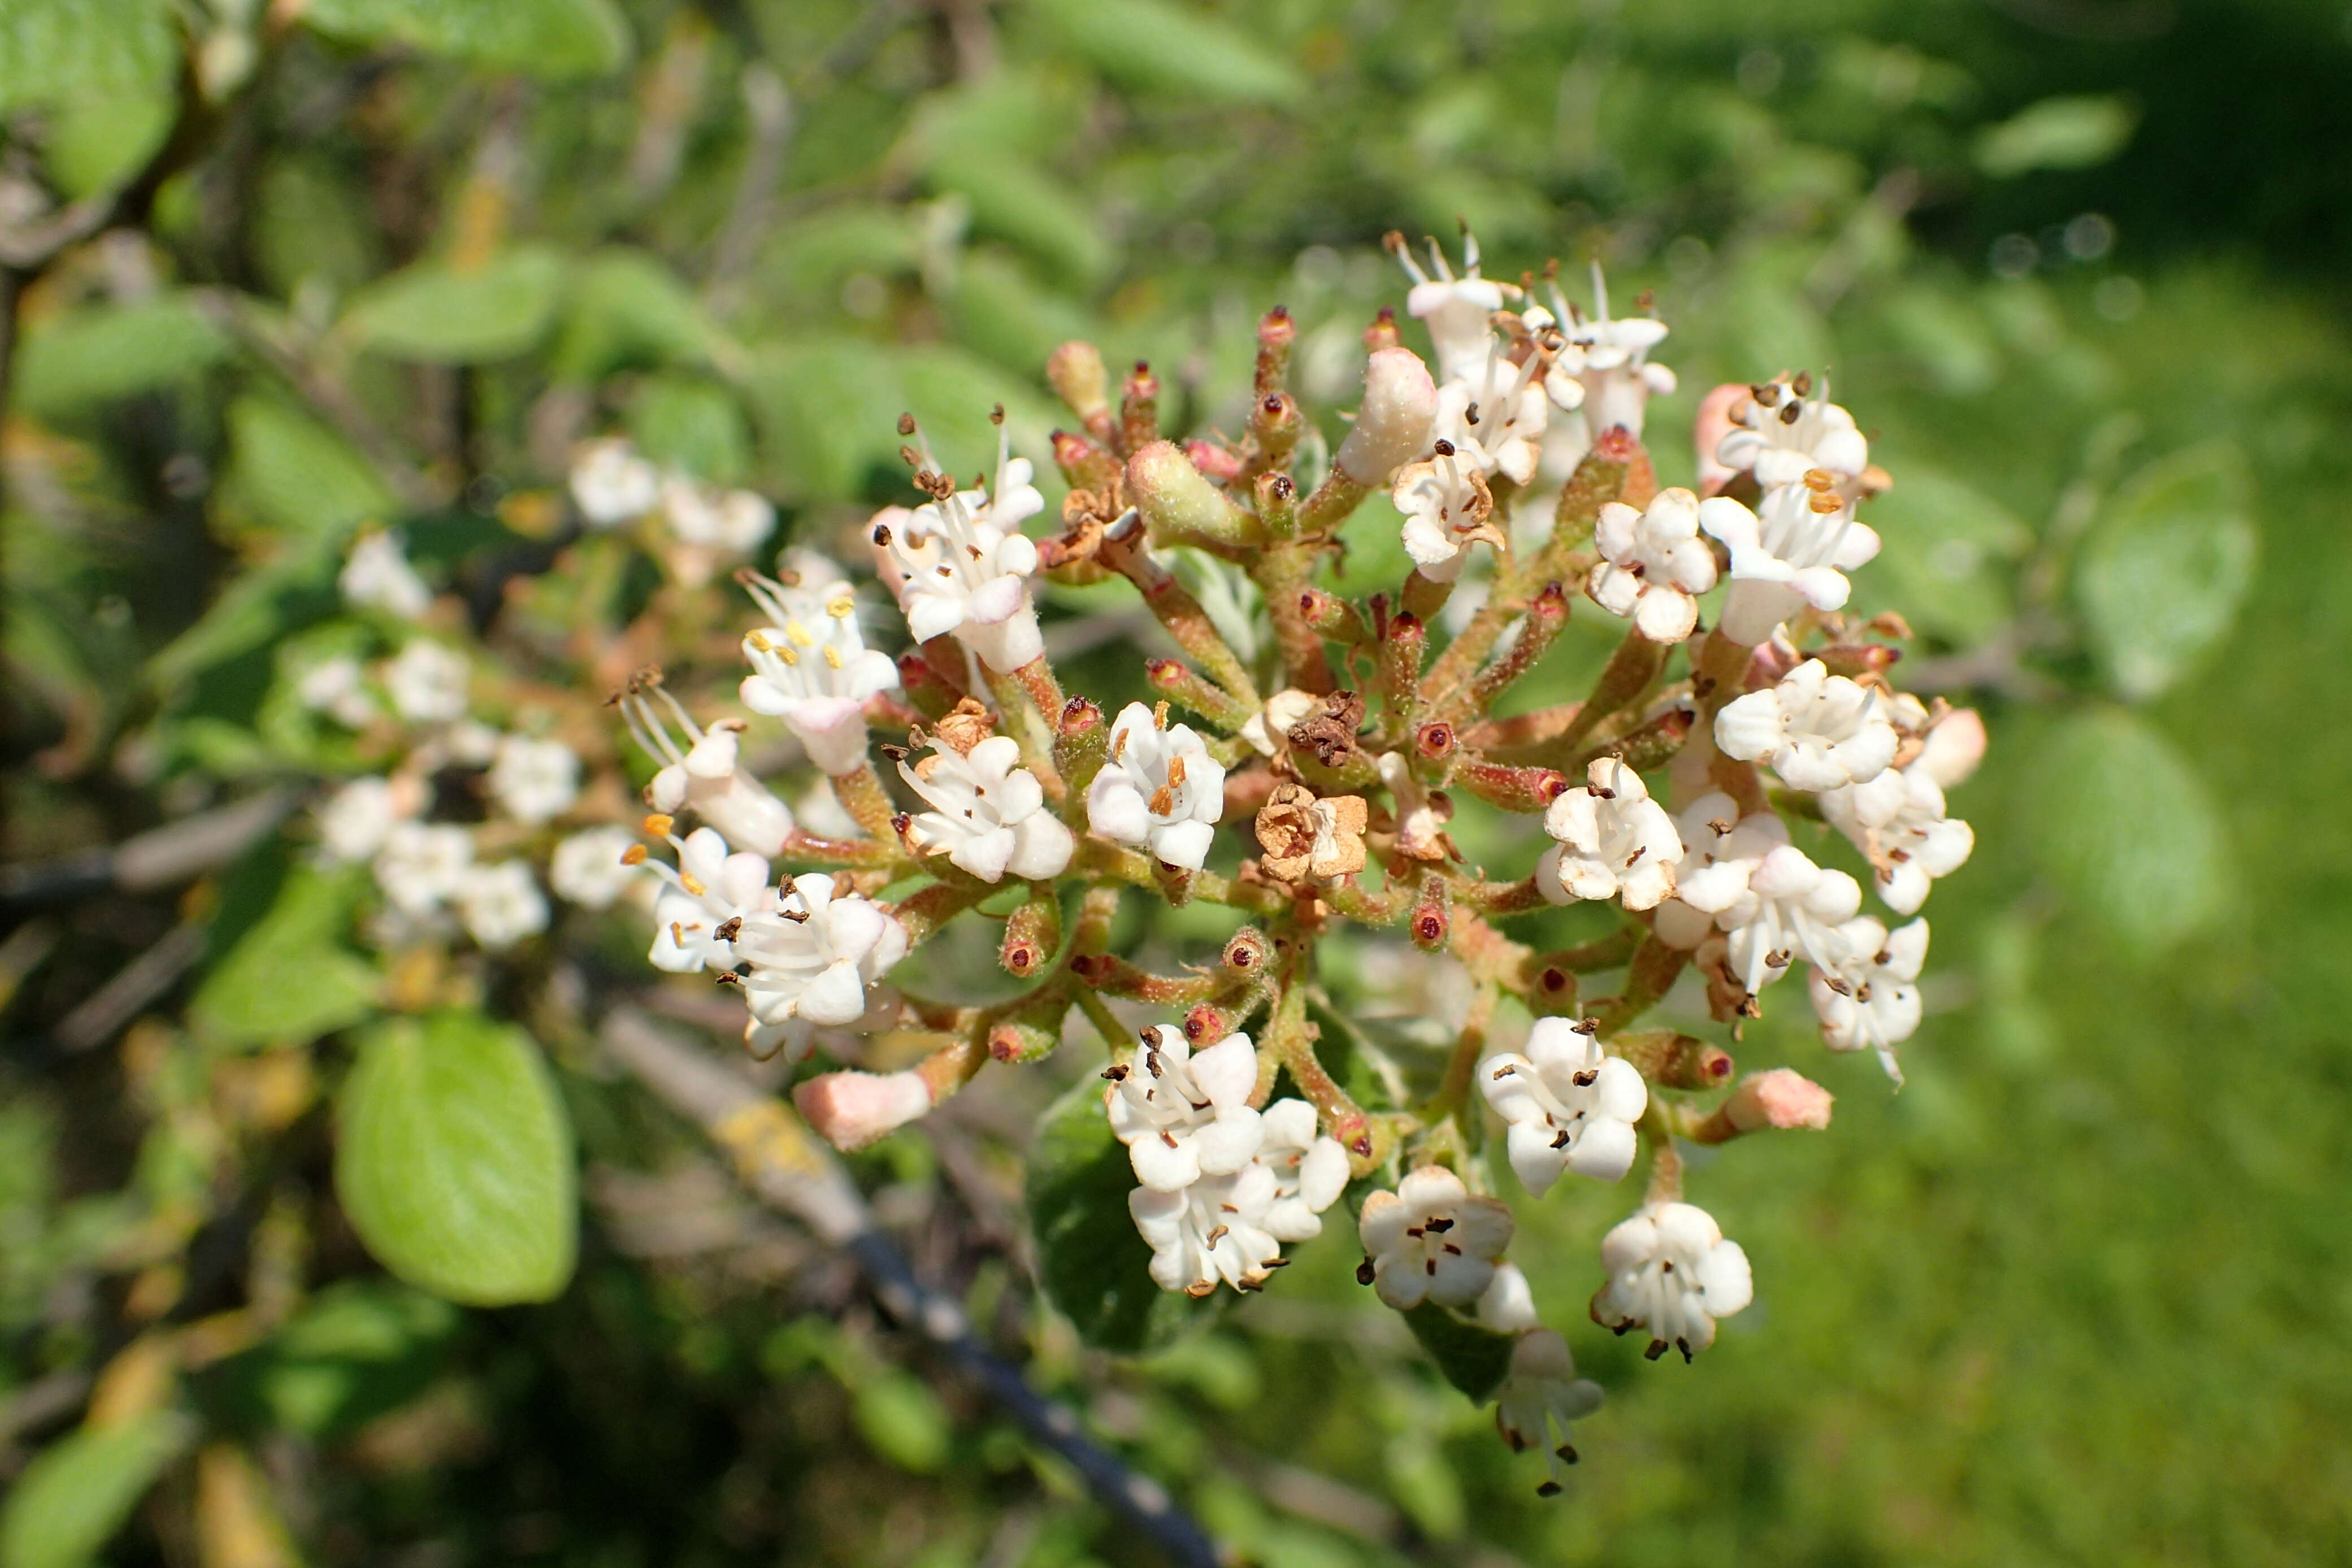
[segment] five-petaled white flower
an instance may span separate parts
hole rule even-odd
[[[640,867],[623,859],[636,842],[627,830],[607,823],[571,833],[557,844],[551,858],[549,882],[559,897],[580,907],[601,910],[609,907],[644,874]]]
[[[1497,1053],[1478,1063],[1478,1082],[1490,1105],[1508,1124],[1507,1148],[1511,1166],[1530,1195],[1541,1197],[1566,1169],[1608,1182],[1622,1178],[1636,1153],[1635,1126],[1647,1107],[1647,1089],[1639,1071],[1623,1060],[1603,1055],[1596,1037],[1568,1019],[1555,1016],[1537,1019],[1524,1052]]]
[[[1257,1055],[1248,1034],[1233,1034],[1195,1054],[1180,1029],[1161,1024],[1144,1030],[1132,1061],[1112,1070],[1116,1080],[1105,1097],[1111,1130],[1129,1148],[1135,1176],[1143,1186],[1163,1192],[1179,1192],[1206,1176],[1231,1176],[1251,1164],[1265,1141],[1261,1113],[1247,1103],[1257,1079]],[[1273,1202],[1270,1171],[1267,1203]]]
[[[1783,975],[1798,956],[1820,968],[1834,969],[1848,956],[1846,939],[1840,928],[1857,914],[1861,895],[1858,883],[1847,873],[1821,867],[1793,845],[1781,844],[1769,851],[1750,871],[1744,892],[1715,917],[1717,926],[1727,933],[1728,970],[1751,996]]]
[[[1950,713],[1928,730],[1918,755],[1900,768],[1890,768],[1871,780],[1820,796],[1822,815],[1859,848],[1874,867],[1874,885],[1882,902],[1900,915],[1915,914],[1923,904],[1935,880],[1958,869],[1973,852],[1973,830],[1967,821],[1948,817],[1944,790],[1970,774],[1984,749],[1981,722],[1973,712]]]
[[[1423,271],[1401,234],[1391,233],[1386,244],[1413,281],[1407,298],[1407,313],[1424,323],[1431,335],[1440,381],[1475,376],[1484,365],[1494,340],[1490,319],[1506,304],[1505,285],[1480,277],[1481,257],[1476,239],[1465,227],[1463,234],[1463,274],[1457,277],[1433,237],[1428,240],[1431,269]]]
[[[1182,724],[1164,727],[1164,705],[1158,715],[1136,702],[1120,711],[1110,734],[1108,758],[1089,786],[1087,803],[1090,829],[1113,841],[1147,848],[1161,862],[1197,871],[1205,862],[1223,805],[1224,769],[1208,752],[1203,739]]]
[[[338,577],[338,589],[347,602],[413,621],[421,618],[431,605],[432,592],[409,562],[398,535],[379,529],[363,535],[353,547]]]
[[[322,855],[331,863],[349,864],[370,859],[383,846],[395,826],[419,810],[424,803],[424,789],[412,779],[364,776],[345,783],[317,811]]]
[[[1759,513],[1727,497],[1711,497],[1700,506],[1701,529],[1724,543],[1729,551],[1731,585],[1717,624],[1724,636],[1748,647],[1767,642],[1780,625],[1807,604],[1826,612],[1843,607],[1852,587],[1844,573],[1874,559],[1882,543],[1874,530],[1856,520],[1854,502],[1840,495],[1833,473],[1821,468],[1808,470],[1801,482],[1773,488],[1763,497]]]
[[[1399,1311],[1410,1311],[1425,1300],[1457,1307],[1469,1307],[1489,1288],[1497,1260],[1510,1240],[1514,1224],[1509,1207],[1494,1198],[1471,1196],[1459,1176],[1443,1166],[1426,1166],[1407,1174],[1395,1192],[1377,1191],[1366,1199],[1360,1214],[1360,1237],[1368,1258],[1358,1279],[1373,1285],[1382,1302]]]
[[[1760,492],[1803,482],[1810,470],[1823,470],[1832,475],[1842,489],[1861,476],[1868,464],[1868,444],[1846,409],[1828,402],[1825,386],[1820,398],[1808,398],[1810,377],[1752,386],[1749,397],[1729,410],[1733,426],[1717,444],[1716,461],[1733,471],[1751,470]]]
[[[682,476],[673,476],[663,483],[660,495],[662,507],[674,534],[680,541],[733,558],[746,556],[769,537],[776,524],[773,505],[754,491],[718,489]]]
[[[1183,1188],[1170,1192],[1139,1186],[1129,1191],[1130,1218],[1153,1253],[1150,1275],[1163,1289],[1205,1297],[1222,1281],[1239,1291],[1259,1290],[1273,1270],[1283,1265],[1279,1238],[1268,1228],[1276,1199],[1275,1175],[1266,1166],[1253,1161],[1233,1175],[1202,1176]]]
[[[1493,501],[1484,477],[1482,464],[1457,451],[1452,442],[1440,439],[1432,457],[1405,465],[1396,472],[1391,493],[1392,502],[1406,517],[1400,533],[1403,548],[1422,575],[1432,581],[1451,582],[1457,579],[1466,564],[1468,547],[1478,541],[1499,547],[1505,537],[1491,522]]]
[[[1713,726],[1716,744],[1727,756],[1744,760],[1766,760],[1789,788],[1815,793],[1874,779],[1886,768],[1897,751],[1898,736],[1875,692],[1845,676],[1831,674],[1821,659],[1808,659],[1769,688],[1743,695],[1722,707]]]
[[[1658,905],[1654,928],[1661,940],[1684,950],[1696,948],[1716,927],[1715,917],[1747,894],[1749,878],[1769,853],[1790,841],[1782,819],[1769,810],[1740,816],[1736,801],[1721,791],[1711,791],[1694,801],[1677,818],[1678,831],[1686,850],[1677,868],[1675,896]]]
[[[388,903],[399,913],[415,920],[431,915],[457,895],[474,862],[474,841],[466,829],[456,824],[422,822],[411,820],[395,822],[385,835],[373,862],[373,874]]]
[[[1041,656],[1045,651],[1028,582],[1039,561],[1034,543],[1018,530],[1021,521],[1044,508],[1028,460],[1011,458],[1003,426],[994,483],[990,489],[956,493],[928,460],[925,470],[937,484],[933,501],[908,513],[898,526],[877,522],[871,537],[895,570],[901,608],[918,643],[951,633],[993,672],[1009,674]]]
[[[1929,939],[1928,922],[1920,918],[1890,932],[1882,922],[1867,915],[1856,917],[1842,927],[1849,956],[1833,969],[1815,968],[1811,977],[1811,994],[1826,1045],[1835,1051],[1874,1051],[1889,1077],[1899,1084],[1904,1081],[1894,1048],[1915,1033],[1922,1018],[1922,1002],[1916,984],[1924,964]]]
[[[1286,1098],[1270,1104],[1261,1115],[1263,1142],[1255,1162],[1274,1173],[1276,1194],[1264,1221],[1265,1228],[1281,1242],[1309,1240],[1322,1232],[1321,1212],[1336,1201],[1345,1187],[1350,1171],[1346,1152],[1336,1139],[1318,1134],[1318,1116],[1312,1104],[1303,1099]]]
[[[1020,744],[1011,736],[993,736],[961,753],[937,737],[930,741],[931,754],[911,764],[899,762],[900,777],[932,808],[906,819],[905,840],[919,854],[944,853],[954,865],[984,882],[994,883],[1008,874],[1033,881],[1055,878],[1068,865],[1076,844],[1070,830],[1045,806],[1044,790],[1035,776],[1021,766]]]
[[[1741,1311],[1753,1298],[1749,1262],[1739,1245],[1725,1239],[1717,1222],[1703,1210],[1685,1202],[1650,1203],[1612,1229],[1603,1239],[1601,1258],[1610,1278],[1591,1303],[1593,1321],[1621,1334],[1639,1326],[1649,1332],[1648,1357],[1655,1359],[1671,1347],[1682,1350],[1686,1361],[1714,1342],[1717,1320]]]
[[[1640,775],[1610,757],[1591,763],[1588,786],[1568,789],[1549,804],[1544,819],[1545,831],[1559,842],[1538,861],[1535,879],[1547,898],[1554,904],[1619,898],[1626,910],[1651,910],[1675,892],[1675,869],[1685,849],[1673,820],[1651,797]]]
[[[741,646],[754,673],[740,684],[740,699],[757,713],[782,718],[821,769],[833,777],[856,772],[866,760],[866,700],[899,684],[895,662],[886,653],[864,646],[852,589],[825,562],[812,560],[808,570],[792,574],[796,580],[782,581],[745,571],[739,579],[772,623],[747,634]]]
[[[488,789],[500,807],[514,820],[532,826],[550,821],[569,809],[579,793],[580,759],[571,747],[560,742],[509,734],[500,737],[488,777]]]
[[[889,911],[859,894],[837,893],[831,875],[809,873],[795,877],[775,910],[748,915],[732,938],[736,957],[751,968],[742,982],[755,1023],[771,1030],[804,1026],[843,1027],[864,1023],[876,1004],[868,990],[907,955],[908,941],[906,929]]]
[[[1554,399],[1564,409],[1579,411],[1590,439],[1618,426],[1638,437],[1643,433],[1648,398],[1673,393],[1678,382],[1671,368],[1650,362],[1648,356],[1669,334],[1665,323],[1649,316],[1612,318],[1602,269],[1596,257],[1591,267],[1595,309],[1589,319],[1564,299],[1555,282],[1552,292],[1555,308],[1567,323],[1564,329],[1570,346],[1551,377]],[[1564,374],[1577,382],[1580,392],[1572,394],[1559,383]]]
[[[1593,601],[1614,615],[1632,618],[1641,633],[1651,641],[1671,644],[1690,636],[1697,622],[1696,596],[1715,587],[1717,571],[1712,550],[1698,538],[1701,503],[1692,491],[1675,486],[1662,491],[1643,512],[1621,502],[1608,502],[1600,508],[1594,540],[1602,559],[1591,571],[1587,589]]]
[[[650,861],[643,863],[666,884],[654,904],[655,936],[648,957],[653,966],[674,974],[731,968],[736,961],[732,942],[747,917],[775,914],[782,908],[782,894],[769,883],[770,866],[766,858],[746,850],[730,852],[722,834],[705,826],[679,840],[670,836],[678,859],[676,869]]]
[[[740,720],[719,720],[707,730],[696,725],[680,704],[658,685],[640,681],[618,700],[624,719],[641,748],[664,763],[646,789],[646,800],[656,811],[669,816],[689,808],[733,844],[763,855],[776,855],[795,829],[791,810],[742,767],[738,737],[744,727]],[[688,737],[684,747],[671,735],[668,720],[673,718]],[[656,697],[667,710],[654,706]]]
[[[468,934],[485,949],[499,950],[547,928],[550,910],[529,865],[520,860],[506,860],[488,865],[470,865],[460,879],[453,897]]]
[[[412,637],[383,669],[384,685],[399,716],[415,723],[448,723],[462,717],[467,711],[469,666],[464,655],[426,637]]]
[[[1604,1401],[1600,1385],[1577,1376],[1572,1355],[1563,1337],[1550,1330],[1535,1326],[1521,1333],[1515,1346],[1508,1373],[1497,1396],[1496,1423],[1499,1433],[1515,1453],[1539,1447],[1546,1451],[1548,1475],[1537,1489],[1539,1496],[1553,1497],[1562,1490],[1561,1467],[1577,1462],[1570,1423],[1595,1413]]]
[[[302,672],[295,685],[296,697],[305,708],[324,712],[346,727],[360,728],[376,716],[377,706],[365,689],[363,673],[357,658],[346,653],[323,659]]]
[[[1522,486],[1533,479],[1540,459],[1542,439],[1548,422],[1549,402],[1538,379],[1547,362],[1541,351],[1531,352],[1523,364],[1504,357],[1500,341],[1490,340],[1488,352],[1478,370],[1439,386],[1433,430],[1436,436],[1451,443],[1472,465],[1487,473],[1498,473]]]
[[[653,510],[661,498],[662,479],[657,468],[624,438],[609,437],[586,443],[576,454],[569,476],[569,488],[585,523],[592,528],[610,528],[634,520]]]

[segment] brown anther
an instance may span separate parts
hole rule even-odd
[[[1434,443],[1434,453],[1440,456],[1452,456],[1455,455],[1455,448],[1450,441],[1441,438]]]
[[[1125,1064],[1114,1064],[1100,1074],[1101,1078],[1115,1083],[1124,1082],[1129,1074],[1130,1069]]]
[[[1355,1276],[1359,1284],[1368,1286],[1372,1284],[1376,1276],[1376,1270],[1373,1260],[1367,1256],[1359,1265],[1355,1272]]]
[[[1798,422],[1802,413],[1802,403],[1793,400],[1780,406],[1779,416],[1780,422],[1786,425],[1792,425]]]
[[[1572,1082],[1579,1087],[1589,1087],[1598,1079],[1598,1069],[1587,1069],[1580,1071],[1572,1075]]]
[[[742,916],[735,915],[722,922],[713,930],[712,939],[719,942],[731,942],[740,935],[743,923]]]
[[[1549,992],[1558,992],[1566,988],[1570,981],[1567,972],[1556,966],[1545,967],[1538,980],[1541,988]]]
[[[1578,1019],[1571,1027],[1574,1032],[1589,1037],[1597,1035],[1600,1019],[1596,1017],[1587,1017]]]

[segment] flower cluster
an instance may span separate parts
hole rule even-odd
[[[1091,345],[1065,344],[1046,370],[1071,418],[1050,440],[1065,491],[1053,509],[999,408],[992,468],[960,483],[911,415],[898,426],[915,495],[856,530],[906,636],[860,607],[853,573],[803,549],[753,570],[774,517],[764,503],[663,474],[617,439],[589,444],[570,476],[578,551],[641,547],[660,560],[666,590],[623,647],[663,651],[672,666],[606,674],[646,814],[635,836],[617,825],[618,776],[523,720],[495,729],[397,537],[372,533],[351,554],[343,590],[402,635],[390,658],[310,671],[303,701],[338,724],[398,733],[401,760],[343,787],[319,819],[326,853],[373,865],[388,920],[425,926],[450,909],[482,947],[510,946],[548,924],[536,865],[566,900],[596,908],[634,889],[650,908],[652,967],[732,988],[751,1052],[839,1063],[801,1078],[793,1098],[817,1132],[852,1148],[926,1114],[992,1062],[1018,1070],[1091,1034],[1108,1047],[1107,1088],[1072,1103],[1105,1154],[1133,1173],[1127,1209],[1158,1287],[1199,1297],[1262,1289],[1350,1192],[1365,1285],[1435,1344],[1470,1346],[1447,1374],[1496,1407],[1505,1439],[1550,1454],[1549,1493],[1601,1393],[1535,1310],[1512,1203],[1643,1175],[1645,1191],[1601,1243],[1592,1319],[1694,1358],[1753,1294],[1748,1258],[1684,1192],[1684,1147],[1829,1123],[1830,1093],[1788,1068],[1739,1075],[1724,1046],[1643,1019],[1662,1002],[1739,1040],[1775,982],[1800,966],[1828,1050],[1874,1052],[1890,1077],[1922,1018],[1923,902],[1973,847],[1946,802],[1985,750],[1978,717],[1897,689],[1901,619],[1848,614],[1851,577],[1879,548],[1860,511],[1890,485],[1854,420],[1808,374],[1715,390],[1700,402],[1693,486],[1661,486],[1644,436],[1650,401],[1676,389],[1650,300],[1614,315],[1596,267],[1590,310],[1566,298],[1556,274],[1491,279],[1466,234],[1459,264],[1392,237],[1428,359],[1386,310],[1366,332],[1362,395],[1336,449],[1313,443],[1287,376],[1296,324],[1279,308],[1262,319],[1247,423],[1230,438],[1164,439],[1157,380],[1142,363],[1117,384]],[[1379,979],[1442,962],[1453,998],[1416,1022],[1433,1059],[1403,1065],[1357,1030],[1326,938],[1369,931]],[[1130,587],[1147,644],[1139,661],[1058,656],[1042,588]],[[939,969],[900,963],[953,922],[988,930],[1016,993],[999,1002],[929,994]],[[1146,968],[1170,936],[1117,937],[1135,904],[1215,906],[1238,928],[1213,963]],[[1410,571],[1370,594],[1336,570],[1339,527],[1372,495],[1394,501]],[[1513,702],[1568,663],[1552,657],[1570,615],[1595,620],[1614,647],[1577,699]],[[1539,852],[1491,867],[1465,857],[1464,812],[1520,817]],[[1515,936],[1574,905],[1606,934],[1557,950]],[[471,794],[489,821],[439,820],[432,805]]]

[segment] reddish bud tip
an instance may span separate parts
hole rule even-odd
[[[1566,972],[1555,966],[1545,968],[1539,977],[1539,984],[1545,991],[1556,993],[1565,989],[1569,982],[1569,977]]]
[[[1426,758],[1438,759],[1451,755],[1456,747],[1457,738],[1454,727],[1439,720],[1422,727],[1416,734],[1415,742],[1417,750]]]
[[[1228,1020],[1219,1009],[1206,1004],[1201,1004],[1191,1009],[1184,1018],[1181,1028],[1186,1040],[1196,1048],[1213,1044],[1223,1039],[1230,1030]]]

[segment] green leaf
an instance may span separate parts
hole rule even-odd
[[[167,294],[138,302],[82,308],[43,321],[26,334],[18,371],[17,393],[25,409],[37,417],[51,417],[179,382],[228,357],[231,348],[225,335],[183,296]]]
[[[1159,0],[1032,0],[1031,10],[1060,43],[1124,85],[1222,101],[1276,103],[1303,92],[1305,81],[1292,65],[1267,52],[1252,36],[1194,11]]]
[[[337,1194],[364,1244],[395,1274],[418,1287],[466,1304],[493,1305],[550,1299],[562,1291],[573,1270],[576,1245],[575,1172],[569,1119],[538,1047],[521,1030],[476,1015],[445,1011],[425,1020],[397,1019],[371,1031],[338,1101]]]
[[[126,183],[159,150],[172,128],[178,104],[160,89],[120,98],[77,99],[61,103],[48,112],[43,160],[53,181],[67,198],[76,200]]]
[[[1855,581],[1858,607],[1865,614],[1883,609],[1898,610],[1923,633],[1965,646],[1988,636],[2014,613],[2014,565],[2033,544],[2032,530],[2003,506],[1952,475],[1925,463],[1906,461],[1895,487],[1870,504],[1866,517],[1885,540],[1881,555]]]
[[[1157,1349],[1217,1316],[1230,1291],[1199,1299],[1162,1290],[1149,1277],[1151,1250],[1136,1230],[1127,1205],[1136,1183],[1127,1150],[1110,1133],[1099,1082],[1084,1078],[1061,1097],[1044,1117],[1030,1153],[1025,1194],[1036,1246],[1039,1282],[1046,1297],[1091,1346],[1128,1354]]]
[[[751,467],[751,433],[740,404],[730,392],[709,382],[681,377],[654,377],[642,382],[627,411],[628,432],[647,456],[667,467],[673,467],[713,484],[730,485],[743,482]]]
[[[121,1424],[79,1428],[38,1454],[15,1480],[0,1517],[0,1568],[77,1568],[91,1561],[128,1517],[134,1505],[191,1437],[189,1422],[176,1413],[158,1410]]]
[[[2095,645],[2116,691],[2130,701],[2151,697],[2169,686],[2228,633],[2252,580],[2260,540],[2248,511],[2249,482],[2243,455],[2232,441],[2217,439],[2152,462],[2117,489],[2080,549],[2074,567],[2076,597]]]
[[[1111,247],[1095,214],[1063,183],[1034,164],[980,142],[942,145],[933,157],[927,172],[933,183],[969,201],[974,227],[1023,248],[1076,284],[1090,285],[1105,278],[1114,264]]]
[[[368,1018],[378,1006],[383,978],[374,967],[341,946],[337,936],[346,928],[366,873],[356,866],[331,872],[304,865],[289,873],[268,915],[245,932],[205,977],[189,1006],[192,1023],[223,1043],[244,1045],[301,1044]]]
[[[446,1301],[407,1287],[380,1281],[347,1281],[325,1289],[267,1342],[224,1364],[198,1385],[210,1409],[247,1427],[295,1432],[314,1440],[332,1439],[400,1406],[425,1391],[437,1374],[460,1317]]]
[[[755,364],[747,387],[763,438],[773,446],[767,465],[800,498],[900,498],[908,494],[896,422],[902,411],[915,413],[950,472],[971,472],[993,462],[996,434],[987,417],[993,403],[1005,404],[1018,447],[1025,431],[1043,433],[1055,415],[1028,382],[961,350],[938,345],[889,349],[859,340],[819,340],[772,348]]]
[[[169,0],[10,0],[0,7],[0,116],[30,107],[97,99],[127,99],[168,93],[178,52]]]
[[[357,524],[390,510],[394,499],[372,467],[341,436],[286,403],[268,397],[246,396],[230,405],[226,418],[231,454],[229,482],[256,523],[289,538],[339,541]]]
[[[2049,739],[2038,761],[2033,826],[2038,857],[2047,872],[2085,912],[2106,926],[2127,949],[2152,958],[2210,925],[2223,910],[2229,891],[2227,831],[2203,784],[2171,741],[2127,710],[2109,709],[2076,715]]]
[[[551,355],[551,370],[558,379],[585,382],[598,382],[618,370],[645,366],[707,364],[720,337],[687,286],[660,259],[640,250],[614,249],[600,253],[584,262],[572,286],[565,319]]]
[[[856,1388],[851,1413],[861,1434],[882,1458],[900,1469],[917,1474],[934,1474],[945,1465],[950,1446],[951,1429],[948,1416],[935,1394],[919,1377],[898,1367],[879,1369]]]
[[[609,0],[313,0],[299,13],[304,22],[322,33],[356,45],[403,44],[481,66],[516,68],[546,78],[604,75],[615,69],[629,57],[630,37],[625,19]]]
[[[331,613],[339,603],[335,583],[341,551],[331,539],[313,540],[235,579],[197,622],[151,658],[145,674],[152,685],[166,690],[202,672],[236,658]]]
[[[1426,1301],[1402,1315],[1417,1339],[1452,1385],[1475,1403],[1492,1396],[1507,1374],[1517,1337],[1492,1330],[1436,1303]]]
[[[2122,152],[2139,121],[2137,110],[2120,97],[2085,95],[2047,98],[2030,106],[2010,119],[1979,133],[1974,147],[1975,162],[1983,173],[2003,179],[2036,170],[2080,170],[2100,165]]]
[[[440,260],[421,261],[366,287],[352,298],[338,329],[362,347],[393,358],[436,363],[488,362],[510,358],[533,348],[551,324],[564,283],[565,265],[562,253],[551,247],[526,246],[507,250],[476,266],[459,267]]]

